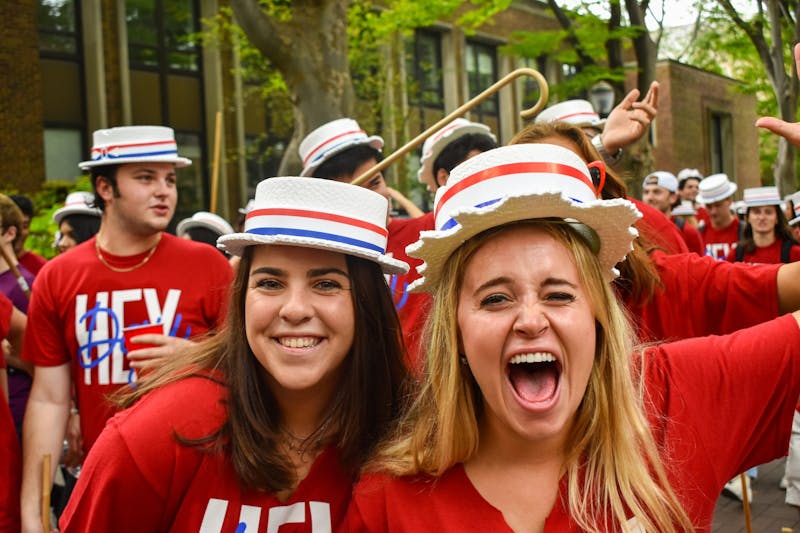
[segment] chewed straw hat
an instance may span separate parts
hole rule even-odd
[[[174,163],[177,168],[185,167],[191,164],[191,159],[179,156],[173,128],[161,126],[126,126],[96,130],[93,135],[93,145],[90,156],[90,160],[79,163],[79,167],[84,171],[97,166],[143,162],[157,162]]]
[[[177,236],[183,236],[192,228],[200,227],[205,228],[215,233],[219,236],[235,233],[233,227],[223,218],[216,214],[204,211],[200,211],[193,214],[191,217],[181,220],[176,227],[176,232]]]
[[[297,177],[276,177],[261,181],[257,186],[253,209],[247,215],[243,232],[223,236],[218,239],[218,247],[234,255],[240,255],[247,246],[267,244],[278,244],[300,246],[333,251],[360,257],[378,263],[386,274],[407,273],[409,265],[386,254],[388,232],[386,228],[388,201],[382,196],[365,188],[335,181]]]
[[[61,222],[66,216],[75,215],[85,215],[101,217],[102,213],[100,209],[94,206],[94,194],[87,191],[76,191],[68,194],[65,200],[64,206],[56,210],[53,214],[53,220],[59,226]]]
[[[601,119],[599,115],[594,109],[591,103],[587,100],[575,99],[561,102],[550,106],[544,110],[535,117],[535,123],[565,122],[580,127],[584,127],[588,126],[600,128],[605,124],[606,119]]]
[[[434,207],[436,230],[420,232],[420,240],[407,247],[407,254],[425,261],[417,269],[421,277],[408,287],[413,291],[432,292],[440,280],[442,269],[452,253],[470,238],[488,229],[517,221],[545,218],[558,218],[578,222],[595,233],[599,244],[597,255],[607,281],[619,275],[615,267],[632,248],[632,241],[639,234],[632,225],[641,215],[632,202],[624,199],[601,200],[592,180],[589,168],[574,152],[559,146],[544,144],[518,144],[499,148],[482,153],[457,166],[451,173],[447,185],[437,191]]]
[[[490,128],[483,124],[469,121],[463,118],[458,118],[424,141],[420,163],[421,165],[418,171],[418,178],[421,183],[428,185],[428,189],[436,189],[435,178],[433,174],[433,165],[436,159],[439,155],[449,144],[466,135],[475,133],[484,135],[490,138],[496,144],[496,138],[491,132]]]
[[[361,145],[369,145],[379,151],[383,148],[384,142],[380,136],[368,136],[355,120],[348,118],[342,118],[327,123],[320,126],[307,135],[301,142],[298,150],[303,166],[300,176],[312,176],[316,169],[335,155],[349,148]]]

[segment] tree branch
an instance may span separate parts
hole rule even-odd
[[[568,34],[567,38],[577,54],[581,66],[585,67],[596,64],[595,60],[586,53],[575,33],[572,21],[554,0],[547,0],[548,5],[553,12],[561,26]]]
[[[281,28],[261,9],[258,0],[231,0],[230,4],[236,17],[236,22],[242,27],[251,43],[271,62],[282,71],[282,67],[291,56],[291,50],[283,43],[279,37],[282,33]]]

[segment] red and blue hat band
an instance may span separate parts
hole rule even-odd
[[[385,228],[361,220],[334,214],[300,209],[268,208],[252,210],[246,217],[245,233],[261,235],[282,235],[328,241],[339,244],[343,244],[382,254],[385,252],[388,233]]]

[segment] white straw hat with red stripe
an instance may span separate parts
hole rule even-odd
[[[523,220],[551,218],[568,220],[595,248],[606,279],[611,280],[619,274],[614,265],[623,260],[632,247],[632,241],[639,234],[632,225],[641,215],[632,202],[624,199],[601,200],[597,189],[602,189],[602,178],[596,190],[590,169],[574,152],[559,146],[544,144],[520,144],[502,147],[482,153],[457,166],[451,173],[447,185],[437,191],[434,208],[436,230],[420,232],[420,240],[407,247],[407,254],[425,261],[417,269],[421,277],[409,286],[409,290],[431,292],[439,283],[442,270],[451,254],[470,238],[488,229]]]
[[[313,176],[315,170],[326,161],[345,150],[360,145],[369,145],[379,151],[383,149],[384,141],[380,136],[368,136],[355,120],[347,118],[343,118],[326,123],[312,131],[302,140],[298,149],[303,167],[300,176]]]
[[[388,232],[386,228],[388,201],[382,196],[366,188],[330,180],[312,179],[301,177],[274,177],[258,183],[253,208],[247,215],[243,232],[223,236],[218,239],[218,247],[234,255],[240,255],[247,246],[269,244],[293,245],[334,251],[370,260],[379,264],[385,274],[396,274],[408,272],[408,265],[386,253]]]
[[[601,119],[599,115],[594,109],[591,103],[587,100],[575,99],[561,102],[550,106],[544,110],[535,117],[535,123],[565,122],[571,124],[581,127],[589,126],[600,128],[605,124],[606,119]]]
[[[67,195],[64,205],[53,213],[53,220],[59,226],[61,222],[66,216],[75,215],[84,215],[101,217],[102,213],[100,209],[94,206],[94,194],[87,191],[75,191]]]
[[[418,179],[421,183],[426,184],[431,191],[436,189],[435,178],[433,174],[433,164],[441,152],[450,144],[465,135],[476,133],[487,136],[496,144],[496,138],[491,132],[490,128],[483,124],[469,121],[463,118],[457,118],[424,141],[420,163],[420,168],[418,172]]]
[[[794,218],[788,221],[790,225],[794,226],[800,222],[800,190],[786,197],[785,201],[791,201],[792,205]]]
[[[87,170],[93,167],[100,166],[141,162],[158,162],[173,163],[179,168],[191,165],[191,159],[179,156],[173,128],[161,126],[126,126],[96,130],[93,135],[93,145],[90,155],[90,160],[79,163],[79,167],[83,170]]]

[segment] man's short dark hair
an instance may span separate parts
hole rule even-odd
[[[313,177],[336,180],[351,177],[355,178],[353,174],[359,166],[372,159],[379,163],[383,159],[382,152],[367,144],[362,144],[347,149],[333,156],[318,167],[313,173]]]
[[[449,144],[442,150],[433,163],[433,175],[435,179],[439,169],[443,169],[449,173],[459,164],[466,160],[469,153],[474,150],[485,152],[492,149],[497,148],[497,144],[488,135],[480,133],[471,133],[462,136]]]
[[[32,201],[26,196],[19,194],[12,194],[8,196],[19,208],[25,216],[29,218],[33,218],[34,214],[34,207]]]
[[[681,191],[684,189],[689,180],[696,180],[698,183],[703,179],[699,176],[695,175],[691,175],[683,178],[679,181],[678,190]]]
[[[91,178],[94,195],[94,205],[102,211],[104,211],[105,206],[105,202],[101,196],[97,193],[97,180],[101,177],[105,179],[109,184],[115,197],[119,196],[119,192],[117,184],[117,171],[120,165],[99,165],[101,166],[96,166],[91,169]]]

